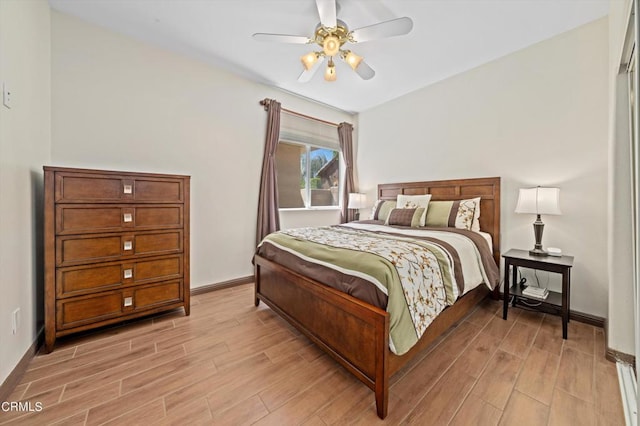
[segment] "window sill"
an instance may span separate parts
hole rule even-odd
[[[317,206],[319,207],[299,208],[280,208],[279,211],[282,212],[294,212],[301,211],[299,212],[320,211],[339,211],[341,207],[335,206],[329,206],[323,207]]]

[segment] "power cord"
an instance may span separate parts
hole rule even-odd
[[[536,307],[541,306],[541,302],[536,303],[532,303],[527,300],[523,299],[519,299],[519,303],[526,305],[524,306],[532,307]],[[520,287],[521,286],[524,285],[527,281],[526,277],[522,277],[521,271],[517,271],[520,273],[520,279],[518,283]],[[540,287],[539,282],[537,275],[537,271],[533,271],[536,273],[536,280],[538,283],[538,287]]]

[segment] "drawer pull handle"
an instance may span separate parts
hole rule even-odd
[[[124,272],[124,277],[125,279],[129,279],[133,277],[133,270],[131,269],[125,269]]]
[[[124,250],[132,250],[132,241],[125,241],[124,244]]]
[[[133,306],[133,297],[125,297],[124,302],[124,306],[126,307]]]
[[[130,184],[124,184],[123,187],[123,193],[126,194],[132,194],[132,185]]]
[[[125,223],[128,222],[132,222],[132,214],[130,213],[125,213],[123,216],[123,220]]]

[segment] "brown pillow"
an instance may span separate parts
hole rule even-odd
[[[399,208],[394,208],[390,213],[386,222],[387,225],[394,225],[416,227],[420,227],[420,221],[421,217],[424,212],[425,208],[409,208],[405,209]]]

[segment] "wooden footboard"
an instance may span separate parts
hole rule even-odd
[[[450,327],[468,314],[473,307],[490,292],[485,286],[480,286],[446,309],[433,321],[420,340],[407,354],[400,356],[391,353],[388,345],[389,333],[389,316],[387,312],[297,273],[283,266],[256,255],[254,259],[255,267],[255,303],[257,307],[261,300],[304,334],[355,376],[375,392],[377,414],[382,420],[386,417],[388,410],[389,381],[391,376],[432,343]]]
[[[321,284],[259,256],[255,256],[255,302],[257,306],[261,300],[293,325],[360,380],[375,391],[377,413],[380,418],[386,417],[388,406],[388,383],[389,377],[388,362],[389,314],[383,310],[363,302],[346,294]]]

